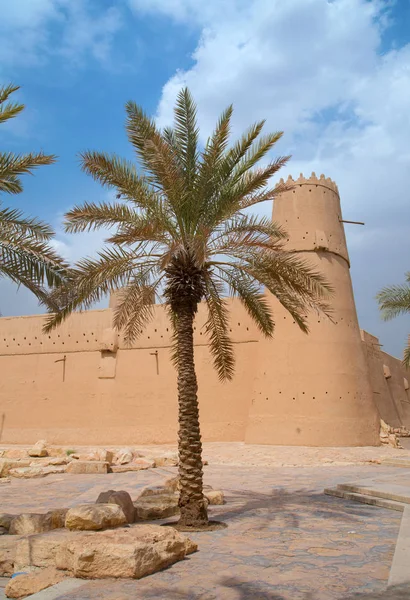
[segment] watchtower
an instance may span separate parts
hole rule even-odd
[[[319,446],[375,445],[379,443],[379,417],[374,401],[359,329],[349,269],[349,258],[342,219],[339,194],[336,184],[322,175],[318,179],[313,172],[310,178],[300,176],[295,182],[290,175],[287,182],[290,189],[280,194],[274,202],[273,220],[281,224],[288,233],[287,248],[299,253],[323,274],[334,288],[334,296],[331,301],[333,312],[333,322],[325,316],[310,312],[308,319],[310,334],[304,334],[275,298],[270,295],[276,323],[274,338],[259,343],[259,359],[245,440],[249,443]]]

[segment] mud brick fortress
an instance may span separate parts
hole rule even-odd
[[[203,439],[207,441],[241,441],[260,444],[323,446],[378,445],[380,417],[393,427],[410,426],[410,403],[409,384],[399,360],[383,352],[377,338],[359,329],[349,270],[349,260],[337,186],[329,179],[313,175],[309,178],[299,177],[289,191],[282,193],[274,203],[273,220],[283,225],[289,235],[287,245],[313,263],[328,279],[335,289],[333,321],[313,313],[309,317],[310,335],[305,335],[273,297],[268,294],[274,310],[276,322],[275,337],[269,341],[263,338],[237,299],[230,299],[231,329],[237,360],[236,375],[231,383],[220,383],[213,368],[204,331],[205,311],[201,305],[196,321],[195,338],[195,358],[199,382],[199,397]],[[43,438],[54,444],[141,444],[175,442],[177,429],[176,373],[170,359],[170,325],[163,307],[155,305],[155,318],[134,345],[127,347],[112,326],[113,293],[108,309],[75,314],[60,328],[47,336],[42,333],[43,316],[0,318],[0,442],[28,444]]]

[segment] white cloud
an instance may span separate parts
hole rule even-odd
[[[53,56],[67,57],[77,64],[88,55],[99,62],[107,61],[114,37],[122,25],[121,9],[114,6],[102,8],[100,3],[84,0],[77,2],[70,0],[18,0],[18,2],[3,2],[1,9],[0,32],[0,74],[2,78],[13,76],[13,68],[37,66],[47,62]]]

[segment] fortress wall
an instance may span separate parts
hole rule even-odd
[[[231,319],[231,337],[234,343],[237,363],[235,377],[231,383],[220,383],[214,370],[204,329],[206,318],[205,306],[201,304],[196,318],[194,337],[202,433],[205,441],[244,441],[248,443],[317,446],[375,445],[379,443],[379,423],[380,415],[389,425],[410,427],[410,401],[406,374],[399,360],[382,352],[377,338],[359,329],[349,269],[349,260],[337,186],[329,179],[313,175],[309,178],[289,179],[290,188],[278,196],[274,203],[273,220],[284,226],[288,233],[287,246],[323,274],[334,288],[332,320],[312,312],[309,316],[309,335],[304,334],[275,298],[268,293],[276,323],[274,339],[264,339],[237,299],[228,300]],[[177,434],[177,406],[176,373],[170,359],[171,328],[164,306],[154,305],[154,319],[130,347],[112,328],[112,311],[117,298],[112,294],[109,309],[74,314],[59,328],[47,335],[42,334],[43,316],[0,318],[0,442],[5,443],[32,443],[41,438],[57,444],[141,444],[175,442]]]
[[[397,427],[404,426],[410,428],[410,395],[408,387],[410,382],[410,372],[403,367],[401,360],[392,356],[381,350],[381,345],[378,338],[365,331],[361,331],[362,341],[366,356],[374,400],[382,419],[391,426]]]
[[[177,433],[177,405],[176,374],[169,357],[169,324],[162,306],[155,306],[156,318],[141,338],[129,349],[119,337],[117,351],[105,350],[112,340],[111,309],[73,314],[62,327],[48,337],[41,333],[43,316],[0,318],[0,442],[28,444],[43,438],[55,444],[139,444],[175,442]],[[207,441],[243,441],[255,425],[255,406],[269,405],[268,432],[247,441],[254,443],[297,444],[305,428],[312,437],[311,445],[337,445],[333,438],[346,428],[345,439],[349,440],[351,419],[366,427],[366,419],[362,419],[360,404],[340,402],[340,381],[345,380],[351,347],[334,342],[333,328],[338,326],[322,318],[311,323],[312,328],[320,332],[321,342],[315,342],[301,332],[272,297],[276,321],[276,337],[272,340],[262,340],[238,301],[232,301],[232,329],[237,365],[234,381],[222,384],[218,380],[200,328],[205,320],[202,306],[197,319],[195,337],[195,360],[198,374],[200,411],[203,439]],[[362,331],[363,345],[376,406],[383,419],[393,426],[410,425],[410,404],[400,360],[380,351],[377,338]],[[330,396],[337,399],[332,409],[333,425],[322,409]],[[322,366],[325,359],[331,360],[336,371],[323,378]],[[389,366],[391,377],[385,380],[383,365]],[[314,385],[315,393],[308,393]],[[295,343],[299,352],[294,354]]]
[[[43,438],[55,444],[139,444],[175,442],[177,429],[177,406],[176,373],[170,359],[170,327],[163,306],[154,306],[155,317],[142,336],[129,349],[120,335],[117,340],[112,327],[112,310],[89,311],[72,315],[60,328],[48,335],[42,334],[43,316],[0,318],[0,442],[5,443],[30,443]],[[233,382],[221,384],[218,380],[203,336],[204,312],[201,306],[197,319],[195,335],[195,357],[198,374],[201,418],[204,440],[243,441],[251,393],[252,377],[257,339],[254,327],[238,302],[232,301],[232,333],[237,359],[237,371]]]

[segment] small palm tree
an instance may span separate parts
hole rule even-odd
[[[406,274],[406,283],[402,285],[396,285],[383,288],[376,297],[384,320],[390,320],[402,314],[410,313],[410,272]],[[404,349],[403,365],[408,368],[410,365],[410,344]]]
[[[57,292],[60,309],[48,318],[46,330],[50,330],[76,309],[90,306],[111,291],[120,288],[119,301],[114,311],[114,327],[124,331],[125,340],[130,343],[138,337],[153,314],[152,295],[164,298],[173,325],[174,357],[177,368],[179,423],[180,527],[207,527],[208,519],[202,486],[202,453],[194,360],[193,325],[199,302],[204,301],[209,312],[205,328],[215,367],[221,380],[231,379],[234,371],[233,345],[230,340],[228,305],[225,298],[229,293],[239,298],[264,335],[273,336],[274,320],[267,297],[261,293],[261,285],[265,286],[291,314],[302,330],[307,332],[306,311],[311,308],[326,311],[330,288],[325,279],[296,254],[284,250],[285,232],[267,218],[249,215],[246,209],[273,198],[282,188],[268,189],[269,179],[287,162],[288,157],[278,158],[263,168],[253,168],[271,149],[283,134],[275,133],[260,137],[264,121],[254,124],[230,149],[228,145],[232,107],[228,107],[222,114],[213,133],[202,150],[199,146],[195,104],[188,90],[184,89],[179,94],[176,102],[174,127],[158,130],[154,122],[134,102],[127,102],[126,130],[141,167],[140,174],[135,165],[114,155],[88,151],[81,154],[82,169],[105,187],[116,189],[118,202],[76,206],[66,214],[66,232],[81,232],[105,227],[111,230],[106,246],[96,259],[84,258],[72,269],[72,283]]]
[[[51,227],[38,219],[24,216],[20,210],[4,207],[0,204],[0,278],[7,277],[17,284],[22,285],[31,290],[42,303],[48,300],[43,284],[51,286],[61,283],[61,279],[64,263],[49,244],[53,234]],[[18,194],[23,191],[20,175],[27,173],[32,173],[33,169],[41,165],[51,164],[56,161],[54,155],[46,155],[42,153],[18,155],[8,152],[0,152],[0,193]],[[17,90],[19,86],[0,87],[0,124],[15,117],[24,109],[24,105],[16,103],[8,102],[10,95]]]

